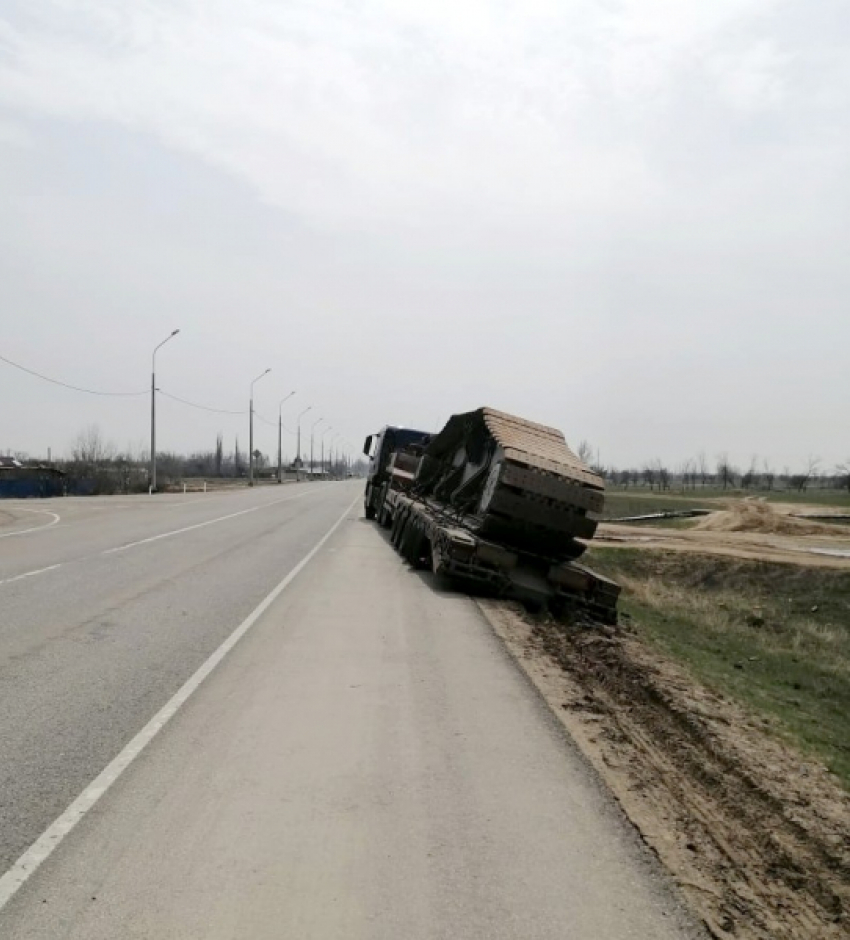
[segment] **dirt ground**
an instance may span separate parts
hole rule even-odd
[[[842,568],[850,567],[850,527],[795,518],[792,514],[818,511],[818,507],[794,506],[779,506],[756,499],[730,501],[725,507],[702,518],[692,528],[682,529],[606,523],[600,524],[594,541],[613,546],[637,546],[723,555],[771,561],[787,561],[810,566]]]
[[[700,686],[683,669],[644,646],[628,627],[567,626],[548,617],[532,617],[519,606],[495,601],[480,601],[486,617],[616,797],[629,818],[672,875],[692,909],[701,917],[711,935],[722,940],[833,940],[850,937],[850,798],[822,767],[766,735],[762,724],[729,700]]]

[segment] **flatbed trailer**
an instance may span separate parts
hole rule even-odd
[[[555,560],[526,551],[516,550],[486,539],[477,533],[475,519],[449,513],[443,505],[400,489],[386,488],[378,514],[378,522],[390,531],[391,543],[413,567],[429,569],[436,575],[493,596],[510,597],[535,606],[580,608],[604,623],[616,623],[616,608],[620,587],[614,582],[573,561]]]

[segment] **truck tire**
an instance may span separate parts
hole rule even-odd
[[[401,540],[402,540],[407,521],[407,517],[403,510],[395,514],[392,525],[390,539],[392,544],[396,549],[400,549]]]
[[[380,493],[379,505],[376,512],[376,517],[380,526],[388,529],[392,518],[387,509],[387,496],[389,487],[386,483]]]
[[[416,538],[416,533],[415,526],[412,521],[409,521],[400,536],[398,542],[398,550],[404,560],[412,563],[414,545]]]
[[[417,569],[421,567],[421,559],[423,555],[425,536],[420,527],[411,521],[406,527],[402,541],[400,550],[402,555],[413,568]]]

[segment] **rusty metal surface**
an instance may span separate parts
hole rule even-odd
[[[559,430],[539,424],[489,408],[483,408],[482,413],[486,427],[504,450],[506,459],[531,466],[600,490],[604,489],[604,481],[594,473],[569,449],[563,434]]]

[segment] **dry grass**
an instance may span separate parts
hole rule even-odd
[[[823,759],[850,786],[850,573],[706,556],[683,556],[658,551],[592,548],[588,562],[624,585],[623,609],[643,634],[683,661],[705,682],[743,701],[771,719],[777,731]]]

